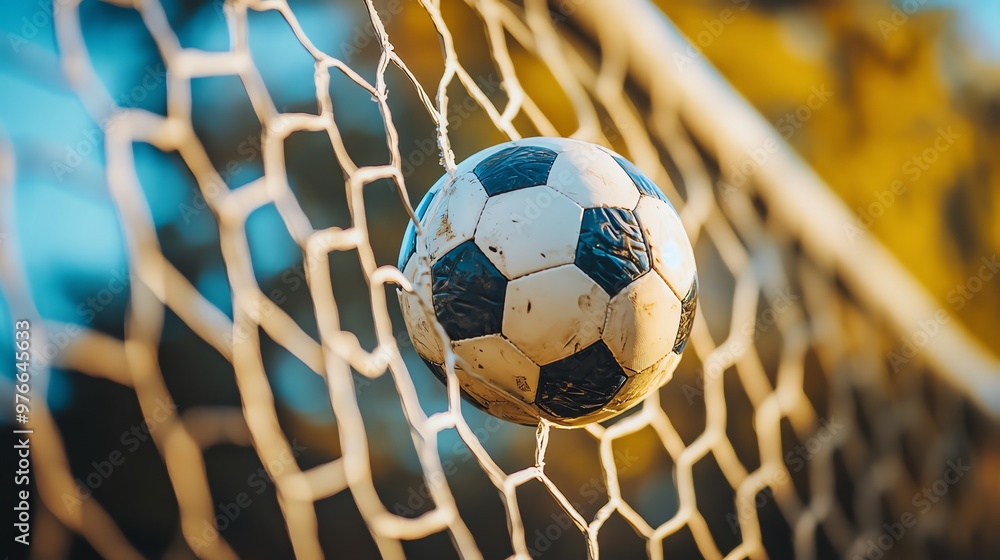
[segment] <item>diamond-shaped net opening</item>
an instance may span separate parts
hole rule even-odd
[[[683,43],[667,21],[641,2],[475,0],[366,3],[301,13],[282,0],[231,1],[211,6],[228,29],[228,49],[187,45],[159,0],[113,3],[136,12],[167,67],[164,112],[117,105],[89,57],[86,21],[78,1],[66,0],[55,9],[58,44],[66,74],[96,122],[113,117],[105,132],[107,183],[127,240],[131,281],[124,339],[81,327],[58,346],[54,364],[134,391],[143,416],[158,419],[152,440],[165,468],[147,475],[170,480],[177,535],[157,554],[214,557],[253,555],[428,557],[638,557],[988,557],[1000,554],[996,531],[996,403],[984,390],[995,386],[996,360],[980,351],[868,237],[849,245],[839,230],[822,229],[846,213],[783,143],[756,145],[770,129]],[[696,250],[702,293],[689,344],[673,380],[622,417],[574,431],[542,423],[536,430],[497,421],[462,402],[453,373],[445,390],[421,364],[405,335],[394,292],[408,283],[392,264],[411,204],[462,158],[499,141],[537,135],[569,136],[614,147],[656,180],[679,210]],[[134,535],[94,496],[67,507],[65,496],[79,496],[73,459],[52,415],[43,408],[34,412],[37,481],[46,509],[104,557],[139,557]],[[167,159],[195,189],[184,227],[205,229],[207,243],[190,244],[179,227],[157,227],[149,182],[134,165],[140,151]],[[247,531],[228,531],[217,487],[259,469],[267,494],[246,510],[269,521],[274,540],[262,545]],[[29,289],[14,274],[14,245],[4,244],[6,292],[28,307]],[[306,423],[282,395],[287,383],[305,386],[316,414]],[[191,399],[187,383],[229,387],[239,399]],[[298,58],[264,64],[270,41],[296,42]],[[214,269],[224,297],[212,297],[192,276]],[[312,80],[316,98],[304,101],[285,86],[290,79]],[[325,27],[338,28],[347,41],[326,38]],[[196,357],[198,380],[184,373]],[[66,326],[48,322],[45,331],[61,333]],[[672,61],[687,55],[683,71]]]

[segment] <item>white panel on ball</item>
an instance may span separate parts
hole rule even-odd
[[[447,184],[432,203],[423,221],[428,226],[427,237],[427,247],[429,256],[435,260],[463,242],[472,239],[475,234],[480,215],[489,197],[474,174],[466,173],[457,177],[452,184]]]
[[[565,195],[584,208],[599,207],[614,207],[632,210],[639,200],[640,193],[627,173],[610,155],[593,147],[588,147],[581,149],[568,151],[559,155],[556,159],[550,172],[547,184],[557,191]]]
[[[507,278],[514,279],[530,273],[574,262],[583,210],[569,199],[546,186],[535,186],[491,197],[487,202],[482,214],[479,227],[475,234],[476,244]]]
[[[659,275],[648,272],[611,299],[607,321],[602,334],[602,338],[622,366],[637,372],[641,372],[654,364],[671,352],[677,334],[681,312],[681,303]]]
[[[424,300],[429,310],[433,313],[432,300],[432,291],[429,278],[424,278],[419,281],[414,277],[418,268],[419,255],[413,255],[407,263],[404,269],[404,274],[413,286],[416,293],[411,293],[399,290],[399,303],[415,349],[424,358],[439,364],[444,363],[444,351],[443,346],[435,331],[431,320],[421,306],[420,297]]]
[[[658,199],[643,196],[634,212],[649,245],[653,269],[661,275],[679,298],[685,297],[695,277],[695,261],[690,242],[680,220],[671,206]]]
[[[514,395],[510,395],[488,383],[472,377],[458,368],[456,372],[460,382],[460,387],[474,400],[487,409],[490,414],[505,420],[522,424],[532,425],[537,423],[539,412],[532,406],[522,401]]]
[[[456,354],[463,359],[476,374],[493,384],[523,398],[525,402],[533,402],[537,391],[540,368],[521,352],[509,341],[498,335],[488,335],[454,342],[453,347]]]
[[[527,275],[510,282],[507,287],[502,330],[505,336],[509,339],[526,355],[541,366],[566,357],[592,344],[600,339],[610,297],[604,290],[573,264],[569,264]]]
[[[436,210],[439,206],[441,202],[441,197],[438,196],[445,186],[453,182],[453,181],[462,174],[459,174],[453,177],[445,174],[435,182],[435,184],[428,191],[425,197],[428,196],[432,197],[424,213],[424,219],[421,221],[426,221],[429,216],[433,215]]]

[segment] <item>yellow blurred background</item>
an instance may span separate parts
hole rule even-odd
[[[897,2],[862,0],[811,2],[735,0],[660,0],[656,3],[735,87],[745,95],[821,175],[855,213],[858,222],[844,229],[845,240],[871,233],[887,245],[948,311],[962,320],[989,348],[1000,349],[1000,331],[996,327],[1000,302],[1000,281],[991,281],[990,267],[1000,252],[1000,93],[1000,54],[974,26],[977,19],[986,22],[983,12],[995,12],[994,2],[967,2],[955,6],[924,0]]]

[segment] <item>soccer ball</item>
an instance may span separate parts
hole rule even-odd
[[[627,409],[670,380],[689,335],[697,302],[698,285],[692,249],[678,214],[659,188],[629,161],[604,147],[569,139],[535,138],[504,143],[484,150],[461,163],[453,175],[445,175],[429,191],[415,210],[423,234],[419,237],[412,221],[404,236],[398,266],[414,286],[414,292],[399,291],[401,309],[415,349],[441,381],[445,381],[445,349],[428,312],[432,310],[461,361],[455,371],[466,399],[496,417],[523,424],[537,424],[539,417],[570,427],[606,419]]]

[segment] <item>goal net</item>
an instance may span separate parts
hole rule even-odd
[[[124,104],[106,85],[107,69],[95,65],[87,40],[105,24],[84,14],[89,1],[55,0],[55,27],[63,70],[93,119],[103,127],[107,185],[127,242],[130,281],[123,339],[81,326],[59,346],[51,364],[133,390],[160,458],[172,492],[164,501],[176,537],[152,548],[125,516],[130,509],[81,494],[81,467],[93,459],[61,437],[59,419],[46,409],[34,410],[37,482],[45,510],[104,557],[378,557],[484,557],[869,558],[998,557],[997,414],[1000,410],[1000,367],[871,237],[843,235],[853,217],[820,180],[651,5],[639,0],[439,0],[289,4],[282,0],[231,0],[209,6],[223,43],[198,44],[160,0],[114,1],[153,42],[166,70],[164,111]],[[445,388],[422,365],[407,338],[394,293],[407,283],[393,265],[405,222],[432,182],[470,154],[501,141],[539,135],[572,137],[614,147],[655,179],[678,209],[695,248],[702,294],[687,350],[672,380],[623,417],[572,431],[544,423],[534,429],[494,420],[463,402],[454,375]],[[163,222],[158,182],[135,163],[141,157],[161,157],[193,191],[177,208],[181,222]],[[14,244],[2,244],[5,292],[20,316],[36,317]],[[211,401],[191,386],[216,394],[234,380],[239,399]],[[311,73],[279,72],[288,41],[297,48],[287,68],[311,65]],[[133,476],[132,500],[149,500],[142,478]],[[210,223],[206,243],[192,243],[187,232]],[[307,102],[288,93],[293,79],[313,94]],[[243,502],[260,483],[274,498]],[[65,332],[65,325],[38,320],[39,331]],[[207,271],[214,257],[220,262],[215,282]],[[9,176],[2,196],[13,196]]]

